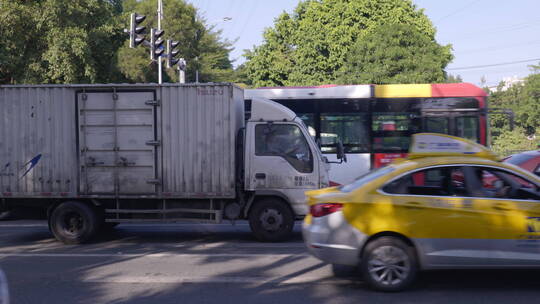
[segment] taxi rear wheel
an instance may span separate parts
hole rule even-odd
[[[362,256],[360,268],[365,282],[373,289],[383,291],[399,291],[408,287],[414,280],[418,271],[418,266],[414,248],[408,245],[399,238],[385,236],[374,240],[367,244]]]

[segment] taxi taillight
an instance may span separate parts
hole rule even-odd
[[[323,204],[318,204],[310,206],[310,214],[314,217],[322,217],[341,210],[343,206],[343,204],[339,203],[321,203]]]

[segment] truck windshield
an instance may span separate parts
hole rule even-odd
[[[283,158],[298,171],[302,173],[311,173],[313,170],[313,158],[305,137],[301,130],[297,125],[287,124],[258,124],[255,129],[255,134],[256,156],[278,156]]]
[[[357,178],[356,180],[349,184],[339,187],[339,189],[343,192],[351,192],[359,188],[365,184],[385,175],[390,173],[395,170],[394,167],[389,166],[385,166],[374,170],[367,173]]]

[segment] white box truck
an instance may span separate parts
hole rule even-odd
[[[307,212],[304,191],[328,186],[328,164],[302,122],[292,111],[272,101],[253,99],[245,110],[243,90],[231,84],[213,83],[209,84],[34,85],[0,86],[0,212],[21,208],[37,208],[46,212],[50,230],[57,239],[68,244],[84,243],[101,230],[125,222],[167,222],[188,221],[220,223],[223,219],[247,219],[255,236],[262,241],[280,241],[290,235],[295,219],[301,219]]]

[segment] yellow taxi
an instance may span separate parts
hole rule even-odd
[[[497,157],[484,147],[460,138],[432,133],[420,133],[413,136],[410,153],[407,159],[400,159],[387,166],[370,172],[347,185],[306,192],[311,213],[306,216],[303,225],[303,236],[309,252],[323,261],[336,265],[349,265],[358,266],[366,283],[374,289],[385,291],[396,291],[404,289],[412,283],[419,270],[455,268],[525,268],[540,267],[540,177],[514,165],[497,161]]]

